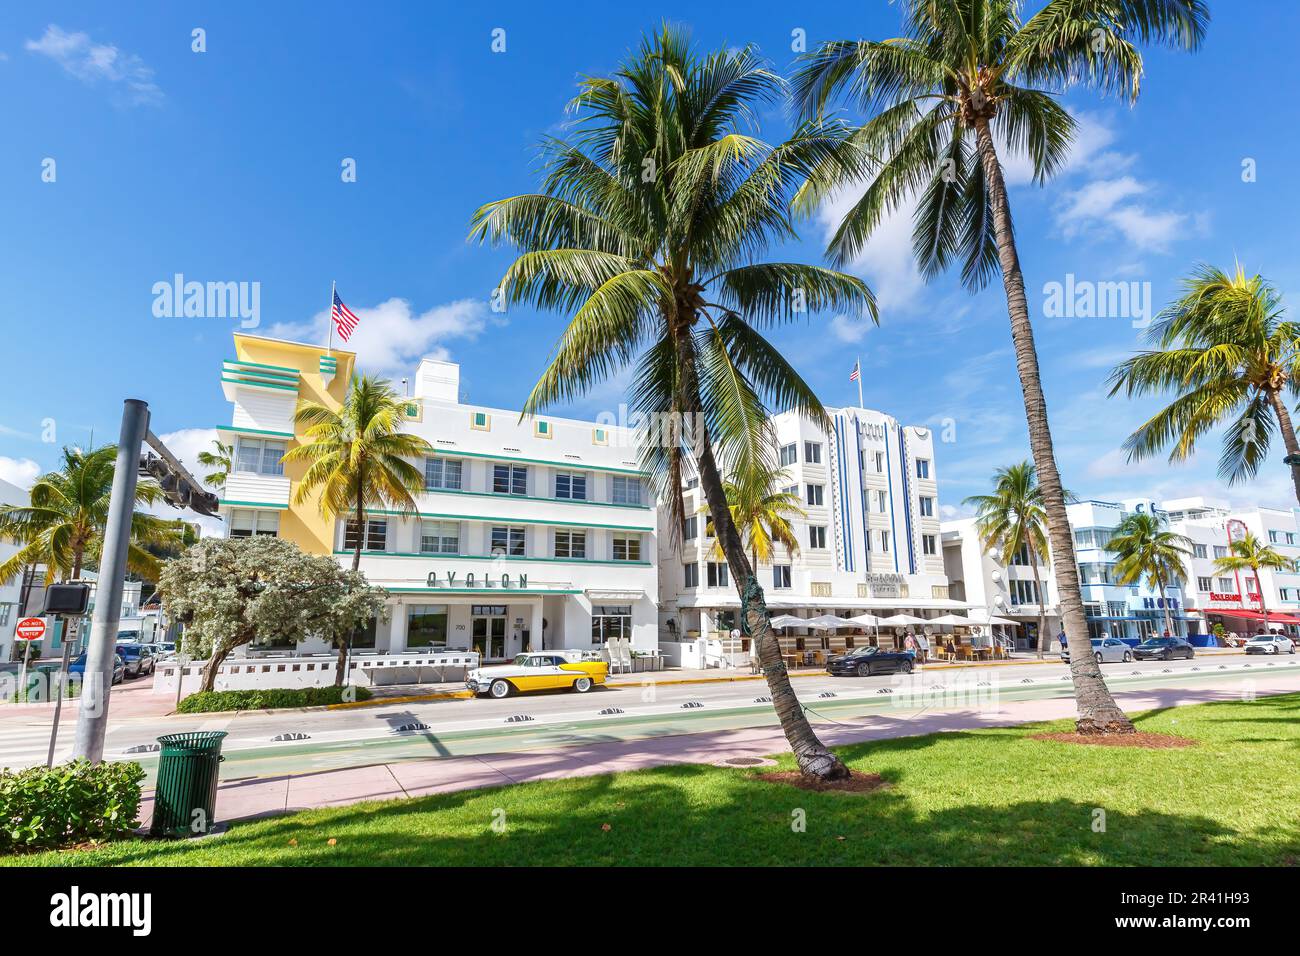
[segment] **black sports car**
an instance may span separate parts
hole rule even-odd
[[[1193,646],[1184,639],[1167,637],[1149,639],[1137,645],[1133,650],[1133,657],[1138,660],[1170,660],[1174,658],[1183,657],[1190,659],[1194,658],[1195,654]]]
[[[905,651],[882,650],[874,646],[866,646],[849,651],[846,655],[831,657],[827,665],[828,673],[834,676],[869,676],[874,674],[895,673],[910,673],[914,666],[913,656]]]

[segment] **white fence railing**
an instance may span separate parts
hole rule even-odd
[[[479,666],[479,655],[472,651],[440,652],[353,656],[349,663],[349,682],[361,686],[377,686],[399,684],[438,683],[463,679],[469,669]],[[230,658],[219,666],[214,686],[217,690],[275,688],[295,688],[333,685],[337,666],[337,654],[303,656]],[[201,685],[204,662],[196,661],[183,666],[174,661],[157,664],[153,692],[176,695],[178,679],[183,681],[182,694],[197,691]]]

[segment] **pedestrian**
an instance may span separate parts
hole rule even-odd
[[[1066,635],[1063,628],[1058,635],[1057,639],[1060,645],[1061,650],[1064,651],[1067,645]]]

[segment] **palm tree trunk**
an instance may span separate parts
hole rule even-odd
[[[1111,696],[1092,651],[1082,602],[1073,542],[1060,476],[1057,469],[1026,296],[1014,236],[1005,183],[987,117],[978,117],[975,123],[978,147],[987,187],[1027,420],[1030,447],[1037,472],[1047,518],[1051,556],[1058,587],[1062,619],[1070,651],[1071,669],[1078,711],[1077,728],[1081,733],[1132,733],[1135,729]]]
[[[1175,634],[1167,596],[1165,582],[1159,581],[1158,588],[1160,597],[1163,607],[1166,629],[1170,636],[1174,636]]]
[[[827,780],[845,779],[851,774],[845,764],[822,744],[804,715],[803,707],[792,688],[778,642],[772,631],[761,588],[757,588],[757,597],[745,616],[751,639],[771,693],[774,709],[802,774]],[[731,514],[706,430],[701,422],[697,437],[697,465],[701,485],[714,520],[716,541],[721,545],[744,610],[744,592],[754,573]],[[688,349],[689,338],[682,336],[678,338],[684,410],[699,422],[699,388],[694,373],[694,360]]]
[[[355,518],[357,530],[355,547],[352,562],[352,568],[354,572],[358,571],[365,537],[364,508],[362,495],[358,493],[355,511]],[[346,640],[339,644],[334,686],[343,686],[345,678],[349,645]]]
[[[1042,584],[1036,555],[1031,554],[1031,559],[1038,600],[1038,623],[1039,627],[1037,657],[1043,660],[1049,646],[1049,639],[1045,623],[1045,594]]]
[[[1272,392],[1269,397],[1279,421],[1279,425],[1287,456],[1298,463],[1289,465],[1297,499],[1300,503],[1300,442],[1297,438],[1286,404],[1279,392]]]
[[[1259,594],[1260,610],[1262,616],[1263,628],[1265,634],[1269,634],[1269,627],[1266,603],[1264,597],[1264,590],[1260,568],[1257,567],[1253,569]]]

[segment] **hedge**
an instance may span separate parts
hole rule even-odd
[[[0,770],[0,854],[22,850],[51,849],[123,836],[139,825],[138,817],[144,769],[136,762],[104,762],[93,765],[84,759],[50,768],[39,766],[16,771]]]
[[[184,698],[176,709],[178,713],[205,713],[212,712],[291,708],[329,705],[349,701],[363,701],[372,698],[372,693],[365,688],[353,686],[346,687],[330,686],[326,687],[254,689],[197,692]]]

